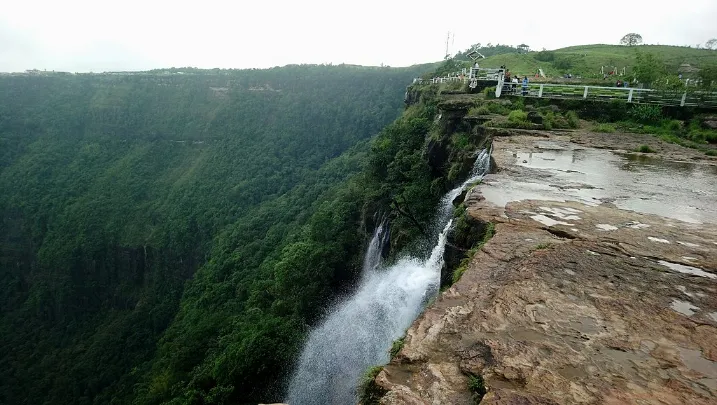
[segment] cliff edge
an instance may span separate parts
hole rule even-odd
[[[435,300],[407,331],[402,349],[374,380],[385,392],[380,404],[717,404],[717,209],[714,205],[717,180],[717,166],[703,154],[641,135],[536,131],[530,134],[495,137],[493,155],[500,171],[487,177],[465,197],[466,212],[477,221],[495,224],[495,234],[473,257],[463,276]],[[625,152],[625,144],[649,144],[658,156]]]

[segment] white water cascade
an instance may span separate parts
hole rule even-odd
[[[490,159],[490,150],[482,150],[479,154],[469,179],[443,197],[436,217],[433,235],[438,234],[428,257],[403,257],[390,267],[382,268],[380,254],[384,228],[383,224],[377,228],[365,254],[361,283],[356,292],[331,310],[325,320],[310,333],[290,384],[287,402],[291,405],[357,404],[356,389],[362,374],[368,367],[387,363],[389,359],[389,350],[394,340],[400,337],[420,313],[427,301],[438,292],[447,234],[451,226],[453,209],[452,202],[469,184],[481,179],[489,171]]]

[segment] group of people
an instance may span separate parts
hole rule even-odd
[[[522,81],[519,76],[511,76],[511,72],[503,66],[501,66],[501,69],[505,69],[504,81],[513,84],[518,84],[522,82],[522,94],[524,96],[528,94],[528,84],[529,80],[527,75],[523,77]]]

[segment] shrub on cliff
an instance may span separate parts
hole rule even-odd
[[[507,115],[510,113],[511,109],[506,105],[496,102],[490,102],[485,104],[485,106],[491,113],[503,115]]]
[[[470,116],[475,116],[488,115],[492,113],[489,107],[485,105],[481,105],[481,106],[474,107],[470,109],[467,115]],[[492,103],[490,104],[494,104],[496,103]]]
[[[482,376],[471,373],[468,376],[468,388],[472,395],[471,398],[473,404],[480,404],[480,403],[487,392],[487,390],[485,386],[485,382]]]
[[[483,90],[483,94],[484,94],[486,99],[495,99],[495,91],[496,91],[494,87],[487,87]]]
[[[368,369],[362,379],[358,390],[360,405],[378,405],[381,398],[388,392],[384,388],[376,384],[375,380],[379,373],[383,370],[383,366],[376,366]]]
[[[396,357],[403,347],[404,345],[405,340],[405,336],[400,338],[393,341],[390,353],[391,358],[392,358]]]
[[[647,145],[641,145],[637,150],[638,152],[645,153],[655,153],[656,151],[649,146]]]
[[[516,124],[521,124],[526,123],[528,122],[527,117],[527,113],[521,110],[514,110],[509,113],[508,118],[508,122],[515,125]]]
[[[630,109],[628,113],[629,117],[633,120],[640,123],[647,124],[651,124],[658,123],[662,120],[663,116],[661,107],[657,105],[641,104],[633,105]]]
[[[570,128],[579,128],[580,124],[579,119],[577,113],[573,111],[569,111],[565,116],[567,121]]]

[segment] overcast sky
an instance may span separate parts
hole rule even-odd
[[[574,0],[512,1],[475,1],[365,0],[227,1],[205,0],[188,3],[160,0],[128,0],[109,2],[99,0],[5,0],[0,11],[0,71],[20,71],[33,68],[76,72],[118,70],[142,70],[164,67],[237,68],[268,67],[293,63],[340,63],[403,66],[443,59],[447,31],[455,32],[451,50],[455,53],[475,43],[529,44],[533,49],[552,49],[576,44],[605,43],[615,44],[627,32],[639,32],[648,44],[697,45],[717,36],[717,0],[695,0],[660,4],[653,0],[591,1]]]

